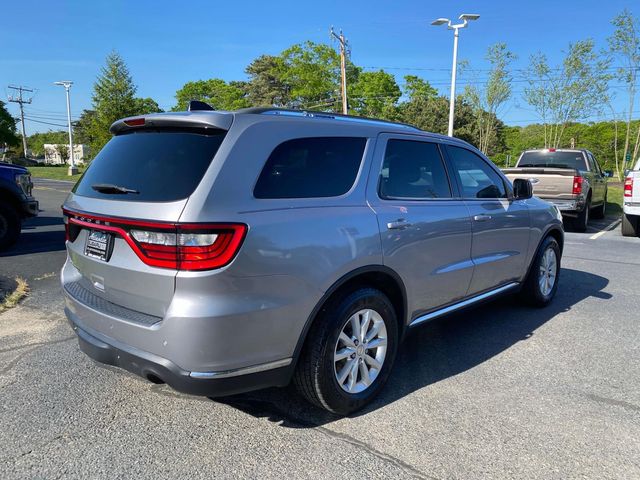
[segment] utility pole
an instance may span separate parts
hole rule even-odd
[[[330,35],[336,39],[337,39],[340,45],[341,73],[341,86],[342,108],[342,113],[346,115],[348,112],[347,89],[346,72],[346,60],[347,48],[348,44],[341,29],[339,36],[336,34],[332,26],[331,28]]]
[[[18,103],[20,107],[21,124],[22,130],[23,150],[25,160],[27,157],[27,141],[26,136],[24,115],[23,104],[31,104],[33,98],[25,99],[23,97],[23,92],[33,92],[33,89],[29,89],[21,86],[15,86],[9,85],[8,88],[15,90],[18,92],[17,96],[13,95],[8,97],[8,101],[14,103]]]
[[[77,174],[78,170],[74,163],[73,152],[72,128],[71,124],[70,101],[70,88],[73,83],[72,81],[59,81],[53,83],[56,85],[64,86],[66,93],[67,112],[68,122],[69,149],[69,162],[68,175],[71,176]]]

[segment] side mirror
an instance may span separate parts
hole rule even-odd
[[[605,172],[604,170],[604,175],[606,178],[610,178],[613,177],[613,171],[611,170],[606,170]]]
[[[514,195],[515,199],[519,200],[528,199],[533,196],[533,188],[531,182],[527,179],[518,178],[513,181]]]

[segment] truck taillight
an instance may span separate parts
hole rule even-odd
[[[574,195],[578,195],[582,193],[583,179],[581,176],[574,176],[573,179],[573,183],[572,194]]]
[[[633,185],[633,177],[629,176],[630,177],[626,177],[624,184],[624,197],[632,197]]]
[[[102,217],[77,213],[64,210],[67,226],[67,239],[73,241],[72,235],[74,227],[106,231],[121,237],[145,264],[157,267],[193,271],[209,270],[223,267],[235,258],[244,240],[248,227],[243,224],[218,224],[164,223]]]

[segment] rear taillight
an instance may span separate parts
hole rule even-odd
[[[582,193],[583,179],[581,176],[574,176],[573,179],[573,183],[572,194],[574,195],[578,195]]]
[[[69,227],[78,227],[111,232],[123,238],[145,264],[157,267],[191,271],[208,270],[220,268],[230,263],[239,251],[247,231],[247,226],[243,224],[202,224],[162,223],[99,217],[64,211]]]
[[[624,184],[624,197],[632,197],[633,185],[633,177],[628,176],[630,177],[626,177]]]

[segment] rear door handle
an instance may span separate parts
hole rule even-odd
[[[478,214],[480,215],[475,215],[473,218],[474,220],[479,222],[491,220],[492,218],[492,216],[487,214]]]
[[[387,228],[391,230],[392,229],[404,229],[410,227],[412,224],[408,222],[404,219],[398,219],[397,221],[389,222],[387,224]]]

